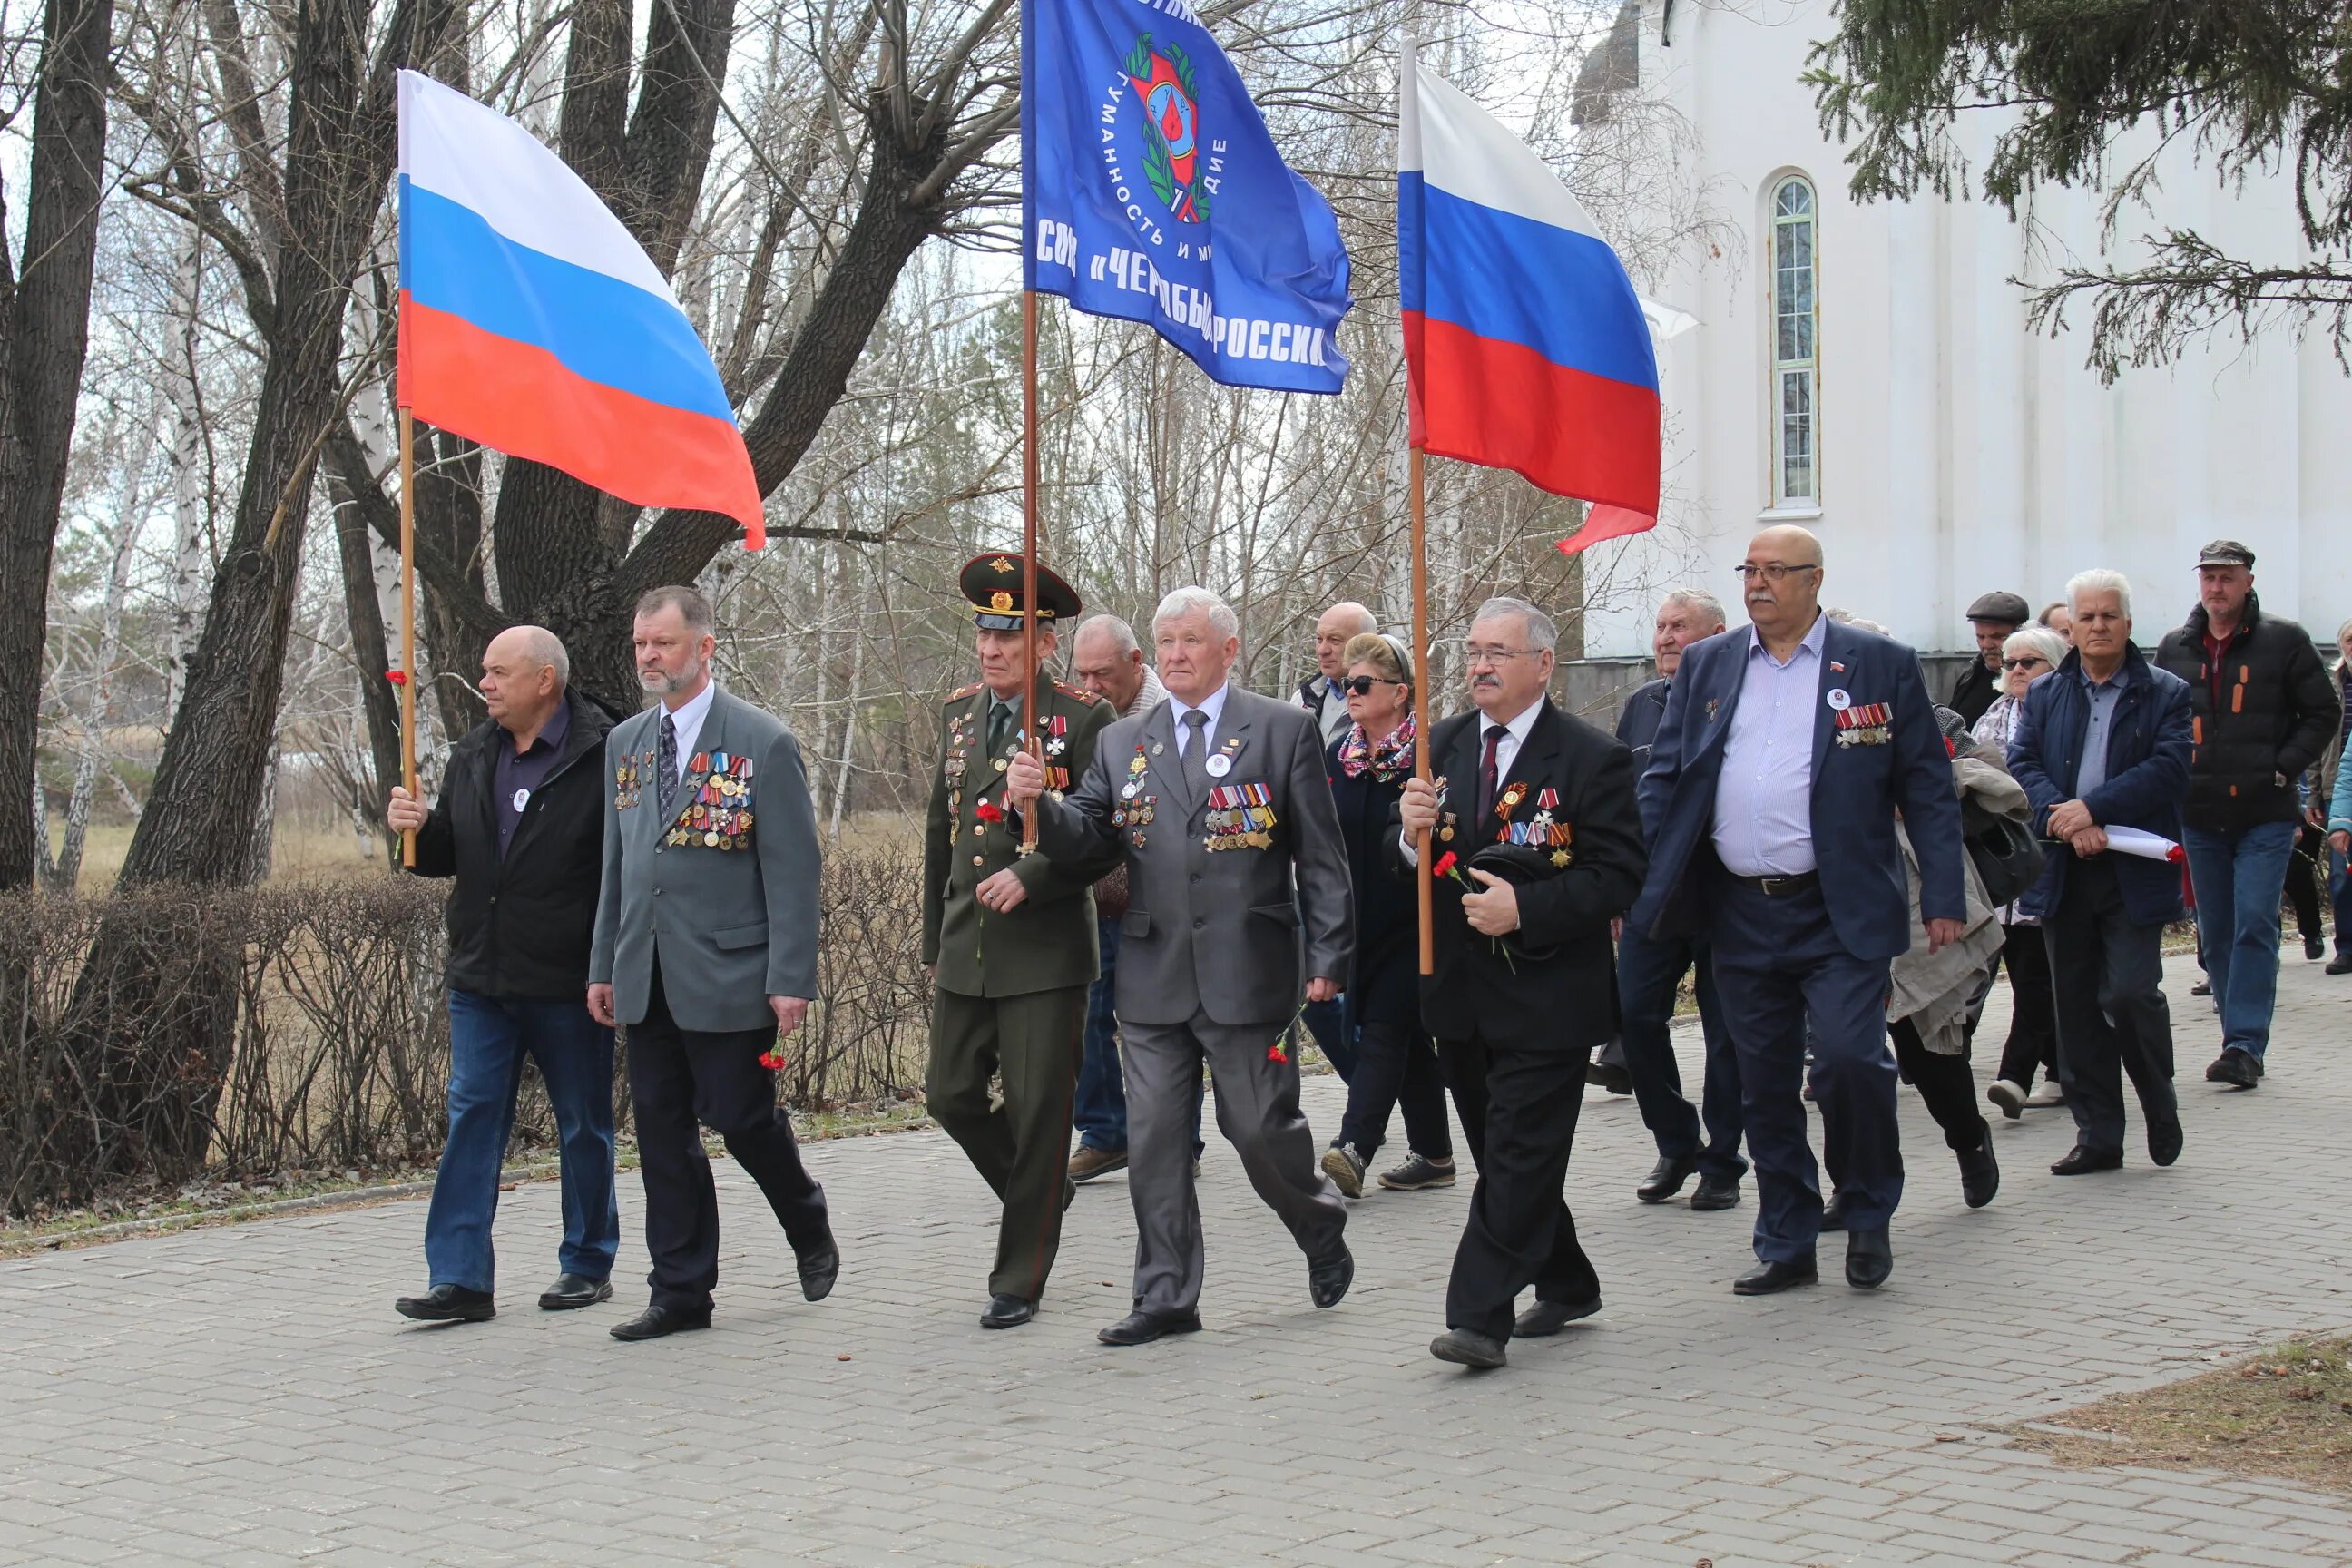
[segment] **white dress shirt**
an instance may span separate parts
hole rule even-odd
[[[1202,737],[1203,744],[1213,743],[1229,687],[1228,683],[1222,686],[1196,705],[1188,704],[1170,694],[1167,701],[1175,728],[1177,755],[1181,758],[1185,755],[1189,731],[1185,719],[1196,707],[1207,716]]]
[[[1768,653],[1752,626],[1738,701],[1726,733],[1714,807],[1712,836],[1717,857],[1727,870],[1738,877],[1798,876],[1817,869],[1811,823],[1812,759],[1828,616],[1818,615],[1811,629],[1785,663]]]
[[[1505,733],[1496,741],[1496,765],[1498,793],[1546,700],[1541,696],[1505,724]],[[1447,799],[1453,799],[1454,791],[1466,787],[1472,811],[1475,811],[1478,780],[1475,773],[1468,782],[1447,780]],[[1479,757],[1483,762],[1486,731],[1496,721],[1481,711],[1473,725]],[[1417,865],[1417,851],[1411,836],[1401,831],[1400,837],[1407,865]],[[1473,845],[1481,845],[1487,840],[1477,839]]]
[[[707,681],[701,691],[677,709],[668,710],[675,731],[680,780],[688,771],[701,729],[711,707],[717,688],[714,681]],[[658,719],[656,724],[656,739],[658,735]]]

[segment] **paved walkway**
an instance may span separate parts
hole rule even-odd
[[[2008,1184],[1991,1209],[1966,1212],[1950,1163],[1914,1096],[1904,1096],[1913,1184],[1895,1227],[1896,1275],[1874,1296],[1835,1284],[1764,1300],[1731,1297],[1754,1208],[1711,1215],[1633,1201],[1650,1148],[1630,1103],[1592,1095],[1570,1184],[1610,1308],[1557,1340],[1516,1345],[1508,1371],[1471,1376],[1425,1355],[1467,1192],[1379,1195],[1354,1207],[1355,1293],[1335,1311],[1310,1309],[1303,1265],[1219,1146],[1206,1163],[1209,1332],[1138,1351],[1097,1347],[1092,1332],[1124,1309],[1131,1222],[1120,1177],[1082,1192],[1046,1314],[1016,1333],[978,1330],[990,1234],[984,1191],[944,1137],[904,1134],[817,1146],[847,1262],[828,1303],[801,1303],[782,1242],[740,1173],[721,1164],[728,1249],[716,1329],[637,1348],[606,1338],[623,1306],[555,1316],[530,1308],[554,1258],[556,1188],[526,1186],[505,1205],[509,1313],[484,1326],[420,1330],[390,1313],[394,1295],[421,1286],[421,1200],[146,1240],[0,1265],[0,1563],[1558,1563],[2352,1564],[2352,1506],[2278,1485],[2156,1472],[2058,1470],[1992,1429],[2103,1394],[2173,1378],[2278,1335],[2352,1322],[2341,1145],[2352,1128],[2351,983],[2294,958],[2284,979],[2274,1069],[2260,1092],[2228,1096],[2201,1083],[2210,1024],[2176,963],[2188,1151],[2179,1167],[2062,1183],[2044,1169],[2070,1142],[2061,1110],[1996,1127]],[[1337,1083],[1309,1089],[1318,1130],[1336,1120]],[[632,1235],[621,1262],[632,1307],[644,1258]]]

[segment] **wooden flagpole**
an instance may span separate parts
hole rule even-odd
[[[414,417],[409,407],[399,409],[401,482],[400,596],[401,631],[400,693],[403,785],[412,802],[418,798],[415,738],[414,521],[415,510]],[[415,830],[407,828],[402,835],[403,867],[413,868],[416,863]]]
[[[1024,289],[1022,297],[1023,357],[1023,605],[1024,661],[1028,672],[1023,721],[1027,736],[1025,750],[1043,762],[1039,655],[1037,570],[1039,463],[1037,435],[1037,297],[1034,289]],[[1024,853],[1034,848],[1037,841],[1036,812],[1024,812],[1021,848]]]
[[[1431,674],[1428,640],[1427,575],[1424,506],[1423,451],[1416,446],[1409,450],[1409,473],[1413,654],[1413,716],[1416,731],[1415,776],[1425,783],[1431,779],[1428,694]],[[1416,877],[1420,974],[1433,974],[1433,931],[1432,837],[1425,828],[1417,837],[1418,873]]]

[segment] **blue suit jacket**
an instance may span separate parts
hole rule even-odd
[[[1812,739],[1811,836],[1823,896],[1840,944],[1860,958],[1892,958],[1907,952],[1913,922],[1895,817],[1899,807],[1920,860],[1922,918],[1965,919],[1961,820],[1948,750],[1935,720],[1916,653],[1889,638],[1833,622],[1826,626]],[[1646,886],[1628,920],[1655,939],[1702,932],[1713,918],[1701,882],[1713,862],[1712,828],[1723,750],[1748,659],[1752,630],[1743,626],[1691,646],[1673,682],[1639,795],[1651,855]],[[1826,700],[1832,689],[1844,689],[1853,704],[1887,703],[1892,712],[1890,744],[1835,746],[1835,714]]]
[[[2126,650],[2125,686],[2110,724],[2106,780],[2083,799],[2098,825],[2137,827],[2179,842],[2190,774],[2192,691],[2185,680],[2149,663],[2135,646]],[[2032,830],[2046,837],[2051,809],[2074,797],[2089,717],[2088,696],[2079,678],[2080,656],[2072,652],[2058,669],[2030,685],[2008,751],[2011,772],[2029,795]],[[2184,912],[2179,867],[2131,856],[2111,855],[2126,914],[2136,925],[2161,924],[2179,920]],[[2074,854],[2063,845],[2050,847],[2042,880],[2019,900],[2025,912],[2044,916],[2056,909]]]

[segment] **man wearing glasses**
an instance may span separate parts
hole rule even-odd
[[[1421,982],[1422,1023],[1433,1037],[1479,1176],[1448,1286],[1445,1331],[1430,1347],[1436,1359],[1479,1369],[1504,1365],[1508,1339],[1548,1336],[1601,1309],[1599,1279],[1581,1247],[1561,1193],[1580,1105],[1587,1053],[1612,1032],[1610,1009],[1611,925],[1640,889],[1643,856],[1629,748],[1548,700],[1557,634],[1551,618],[1526,601],[1501,597],[1480,606],[1464,650],[1475,710],[1433,727],[1427,752],[1434,780],[1410,780],[1399,803],[1395,849],[1404,868],[1417,865],[1420,835],[1431,836],[1435,971]],[[1535,1304],[1514,1318],[1517,1294],[1533,1286]]]
[[[1706,936],[1742,1081],[1744,1122],[1758,1182],[1757,1267],[1734,1281],[1737,1294],[1764,1294],[1813,1282],[1823,1208],[1801,1095],[1811,1019],[1814,1088],[1848,1235],[1846,1279],[1856,1289],[1876,1289],[1893,1271],[1888,1226],[1902,1190],[1894,1063],[1885,1040],[1890,963],[1910,944],[1906,877],[1895,830],[1898,809],[1920,862],[1921,910],[1932,952],[1959,938],[1964,917],[1961,823],[1948,756],[1914,651],[1883,636],[1830,621],[1818,606],[1824,571],[1820,542],[1803,528],[1776,527],[1757,535],[1739,568],[1751,626],[1686,649],[1639,790],[1651,853],[1646,884],[1625,925],[1645,941]]]

